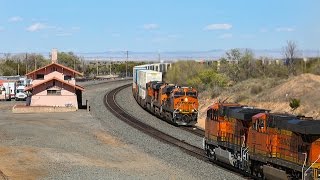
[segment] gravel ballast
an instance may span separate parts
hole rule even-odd
[[[117,119],[109,112],[107,112],[104,106],[99,104],[99,100],[103,99],[104,94],[112,89],[107,88],[103,93],[91,98],[96,104],[92,106],[92,114],[100,120],[102,125],[109,131],[109,133],[119,138],[128,143],[136,146],[144,152],[163,161],[167,166],[184,173],[174,178],[183,179],[181,178],[194,179],[242,179],[242,178],[221,168],[209,163],[197,159],[188,155],[177,148],[161,142],[137,130]],[[154,127],[157,127],[167,133],[174,136],[191,143],[201,148],[202,139],[190,133],[186,132],[158,119],[142,109],[135,101],[132,95],[131,89],[127,88],[119,93],[116,98],[119,105],[136,117],[140,118],[143,117],[141,120]],[[162,177],[157,177],[156,179],[161,178]]]

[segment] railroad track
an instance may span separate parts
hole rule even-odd
[[[249,174],[244,172],[232,166],[222,163],[218,161],[209,161],[205,154],[204,150],[195,146],[189,144],[181,140],[167,134],[153,127],[142,122],[138,119],[129,114],[118,105],[115,99],[118,92],[132,85],[127,83],[127,85],[121,86],[108,92],[104,97],[103,101],[106,108],[114,115],[119,119],[124,122],[131,126],[152,137],[158,140],[169,144],[177,147],[188,154],[201,160],[209,163],[213,163],[219,166],[232,173],[235,173],[245,178],[250,179],[259,179]],[[204,131],[200,129],[194,129],[194,127],[184,127],[182,128],[198,136],[204,137]]]
[[[208,161],[208,160],[204,153],[204,150],[195,146],[189,144],[176,138],[166,134],[159,130],[150,126],[150,125],[145,124],[136,118],[127,113],[116,103],[115,98],[116,94],[123,89],[127,88],[127,87],[131,86],[131,84],[127,84],[129,85],[122,86],[115,89],[106,94],[104,98],[104,103],[107,108],[112,113],[118,118],[133,127],[161,141],[175,146],[180,148],[182,150],[189,154],[199,159],[204,161]]]
[[[200,129],[196,127],[180,126],[179,128],[189,132],[195,135],[200,137],[204,137],[205,133],[204,135],[204,130]]]

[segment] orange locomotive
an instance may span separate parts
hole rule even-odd
[[[197,123],[198,107],[197,91],[191,87],[181,87],[171,84],[167,84],[163,82],[152,81],[147,84],[147,88],[146,103],[145,105],[147,110],[160,117],[174,124],[179,125],[193,125]]]
[[[239,105],[240,104],[216,103],[208,108],[205,130],[204,148],[209,159],[221,161],[258,176],[268,179],[281,179],[318,178],[318,174],[320,165],[320,121],[307,119],[290,115],[272,114],[268,110],[251,108]]]

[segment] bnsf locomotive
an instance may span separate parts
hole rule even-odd
[[[320,159],[320,121],[286,114],[276,114],[264,109],[257,109],[230,103],[215,103],[207,109],[207,116],[205,126],[204,148],[209,159],[213,161],[220,161],[231,165],[244,171],[250,172],[258,177],[269,179],[319,179]]]
[[[162,72],[164,73],[169,66],[165,66],[161,68],[161,63],[159,68],[152,67],[152,65],[147,65],[137,66],[133,68],[133,95],[138,103],[144,108],[160,118],[170,122],[176,125],[186,125],[191,126],[197,123],[198,109],[198,96],[197,92],[194,88],[190,87],[182,87],[172,84],[167,84],[162,81]],[[155,71],[156,70],[163,71],[161,72]]]

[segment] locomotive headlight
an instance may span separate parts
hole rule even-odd
[[[194,109],[192,109],[191,111],[193,114],[194,110]]]
[[[180,112],[182,112],[182,109],[179,109]]]
[[[188,98],[185,98],[184,101],[187,102],[188,102]]]

